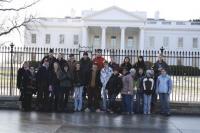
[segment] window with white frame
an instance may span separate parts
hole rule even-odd
[[[164,47],[168,47],[169,45],[169,37],[163,37],[163,45]]]
[[[79,43],[79,37],[76,33],[73,37],[73,39],[74,45],[78,45]]]
[[[149,39],[149,44],[150,48],[154,48],[155,46],[155,37],[154,36],[150,36]]]
[[[59,37],[59,44],[64,44],[64,40],[65,42],[64,38],[65,40],[64,35],[65,34],[60,34]]]
[[[193,48],[198,48],[198,38],[193,38]]]
[[[111,47],[109,48],[115,48],[116,46],[116,36],[111,36]]]
[[[45,42],[46,44],[50,44],[51,38],[50,34],[46,34],[45,38]]]
[[[31,34],[31,43],[36,44],[36,34]]]
[[[183,48],[183,37],[179,37],[178,40],[178,48]]]
[[[134,39],[131,35],[130,37],[129,35],[127,45],[128,48],[132,48],[134,44]]]
[[[94,35],[94,45],[93,43],[94,47],[96,47],[100,45],[100,37],[96,35],[95,37]]]

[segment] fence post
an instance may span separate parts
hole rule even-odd
[[[10,70],[10,96],[12,96],[12,92],[13,82],[13,52],[14,54],[13,49],[14,45],[12,42],[10,45],[11,49],[10,54],[11,54],[11,58],[10,63],[11,63],[10,68],[11,72]]]
[[[165,50],[163,46],[160,48],[161,53],[162,57],[163,55],[164,50]]]

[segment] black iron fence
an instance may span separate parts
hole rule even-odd
[[[122,63],[125,56],[129,56],[133,65],[137,60],[138,56],[142,55],[147,65],[150,67],[156,62],[158,54],[161,53],[164,55],[164,59],[170,67],[170,72],[173,82],[173,91],[170,99],[174,102],[200,102],[200,52],[196,51],[197,52],[185,51],[166,51],[160,50],[154,51],[146,50],[142,51],[136,50],[120,50],[116,49],[116,50],[111,49],[109,50],[103,50],[102,54],[108,62],[112,57],[118,64]],[[0,96],[19,96],[19,91],[16,87],[16,79],[17,71],[22,65],[24,61],[31,61],[33,64],[39,61],[41,61],[44,56],[48,54],[50,48],[34,47],[15,47],[12,45],[8,47],[4,46],[0,48]],[[67,59],[69,54],[73,53],[75,56],[75,60],[79,60],[86,49],[76,49],[58,48],[54,48],[55,57],[57,53],[62,53],[65,59]],[[88,50],[89,56],[94,59],[95,54],[95,50]]]

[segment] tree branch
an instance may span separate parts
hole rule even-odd
[[[18,12],[19,11],[24,10],[38,3],[40,0],[38,0],[28,5],[24,5],[23,7],[17,8],[0,8],[0,11],[14,11]],[[0,0],[1,3],[1,1],[5,2],[9,2],[9,0]]]

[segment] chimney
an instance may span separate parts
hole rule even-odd
[[[155,20],[158,20],[160,17],[160,12],[158,11],[156,11],[154,17]]]

